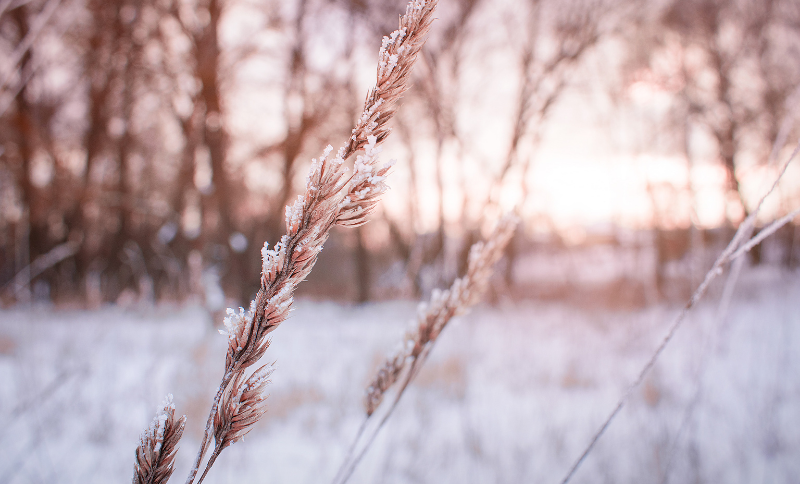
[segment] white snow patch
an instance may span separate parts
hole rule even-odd
[[[426,365],[354,475],[352,483],[559,482],[663,336],[677,308],[656,307],[636,312],[586,311],[554,303],[525,302],[497,307],[482,306],[446,328]],[[0,311],[0,337],[13,342],[0,359],[0,480],[12,484],[41,482],[90,483],[125,482],[130,476],[139,435],[153,419],[155,405],[172,392],[177,415],[188,413],[187,429],[178,454],[175,483],[184,477],[198,445],[209,402],[222,373],[227,341],[214,335],[221,324],[199,309],[159,307],[138,313],[109,307],[96,312],[14,309]],[[742,282],[728,318],[717,332],[713,301],[694,310],[643,386],[637,390],[572,482],[658,482],[671,458],[670,482],[790,483],[800,472],[800,276],[761,272]],[[361,421],[363,390],[384,356],[397,345],[415,312],[416,302],[392,302],[355,306],[300,300],[291,318],[275,332],[264,362],[278,361],[267,390],[269,411],[244,442],[225,450],[209,475],[207,483],[250,482],[315,483],[330,481]],[[696,393],[696,406],[687,419],[685,411]]]

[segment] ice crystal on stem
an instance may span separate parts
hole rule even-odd
[[[358,155],[354,165],[354,173],[351,179],[347,194],[340,205],[340,212],[337,220],[338,224],[348,226],[360,226],[367,222],[367,216],[375,207],[379,201],[379,197],[388,190],[388,185],[384,182],[390,169],[395,164],[394,159],[380,168],[376,168],[378,156],[381,150],[377,145],[377,138],[369,135],[364,155]]]

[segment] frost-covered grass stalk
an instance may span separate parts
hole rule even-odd
[[[136,459],[132,484],[153,484],[166,482],[174,471],[173,464],[178,442],[184,430],[186,417],[183,416],[176,420],[174,415],[175,407],[170,393],[165,400],[161,408],[148,428],[141,436],[139,445],[136,450]]]
[[[272,369],[270,365],[263,365],[246,378],[249,368],[258,362],[270,345],[267,336],[287,318],[292,305],[294,289],[310,273],[333,225],[358,226],[366,223],[368,214],[372,211],[387,188],[385,180],[392,163],[378,167],[379,146],[389,133],[387,123],[395,112],[398,100],[408,88],[410,72],[432,22],[437,0],[411,0],[397,30],[383,39],[379,53],[376,84],[368,94],[363,110],[347,143],[331,158],[332,147],[328,146],[321,157],[313,160],[304,191],[294,203],[286,207],[286,235],[271,249],[266,243],[262,251],[263,262],[260,288],[248,311],[229,309],[223,333],[228,336],[228,347],[223,377],[212,403],[200,448],[185,483],[193,483],[213,437],[214,449],[198,482],[202,481],[221,451],[244,436],[265,411],[264,389]],[[159,439],[143,437],[141,451],[143,455],[158,454]],[[137,475],[152,475],[147,467],[150,461],[139,459],[137,466]],[[358,151],[364,151],[356,157],[352,174],[348,175],[344,162]],[[170,473],[155,473],[159,475],[145,482],[156,484],[166,482]],[[169,449],[170,463],[178,439],[174,438]]]
[[[382,402],[385,392],[396,383],[400,375],[408,368],[416,368],[422,361],[422,356],[427,353],[449,321],[454,317],[462,314],[481,299],[487,287],[495,264],[500,259],[507,244],[514,232],[517,222],[516,215],[506,215],[498,224],[486,243],[478,242],[470,248],[467,273],[462,277],[455,280],[449,289],[434,291],[429,302],[420,304],[417,317],[412,328],[406,334],[396,353],[385,361],[368,386],[364,403],[366,415],[371,416]],[[410,372],[409,381],[415,372]]]
[[[362,457],[374,440],[383,425],[390,416],[406,388],[418,373],[441,332],[451,319],[463,313],[481,299],[486,290],[495,264],[501,258],[517,224],[517,217],[511,213],[501,219],[487,241],[474,244],[470,249],[467,272],[463,277],[456,279],[449,289],[434,291],[429,302],[420,304],[417,317],[394,354],[383,363],[367,387],[365,399],[365,418],[333,482],[337,484],[344,484],[349,478]],[[396,386],[393,399],[382,405],[386,392]]]

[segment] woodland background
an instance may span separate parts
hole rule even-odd
[[[277,362],[265,415],[245,440],[223,453],[206,482],[320,483],[333,478],[363,417],[364,388],[414,316],[416,304],[463,272],[468,246],[488,233],[498,215],[516,205],[521,220],[484,303],[451,323],[350,482],[425,483],[560,482],[620,401],[627,402],[570,482],[796,482],[800,471],[800,276],[800,233],[796,220],[787,224],[712,285],[663,351],[657,350],[677,313],[780,171],[800,137],[800,3],[791,0],[443,0],[381,157],[398,159],[381,203],[367,226],[333,232],[308,280],[299,286],[294,314],[274,335],[267,357]],[[284,207],[301,191],[311,159],[345,140],[372,82],[380,37],[392,31],[406,4],[392,0],[0,0],[0,429],[0,484],[125,482],[130,477],[139,436],[168,392],[188,421],[172,480],[183,478],[202,436],[202,425],[222,369],[227,339],[217,334],[225,307],[246,306],[259,284],[262,245],[284,234]],[[800,169],[795,159],[759,212],[756,229],[800,207]],[[629,386],[654,354],[661,354],[639,386]]]
[[[518,204],[523,223],[508,253],[502,292],[522,297],[569,298],[579,288],[597,301],[638,307],[666,298],[684,297],[737,224],[754,206],[786,143],[796,139],[795,113],[800,97],[800,6],[794,1],[638,0],[505,1],[462,0],[444,2],[383,157],[399,159],[390,182],[393,188],[373,222],[357,230],[335,232],[301,294],[355,301],[420,296],[452,280],[464,268],[466,250],[500,211]],[[297,196],[311,158],[344,139],[374,73],[375,39],[392,29],[403,5],[387,0],[276,1],[224,0],[3,0],[0,4],[0,79],[0,284],[4,303],[48,300],[94,307],[106,302],[170,301],[196,297],[215,309],[249,300],[258,285],[262,242],[275,242],[283,232],[283,207]],[[798,262],[797,225],[791,223],[771,240],[767,260],[791,268]],[[792,166],[763,217],[783,215],[800,202],[800,171]]]

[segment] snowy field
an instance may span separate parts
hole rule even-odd
[[[661,306],[633,312],[568,308],[562,303],[504,302],[495,307],[481,306],[446,329],[420,377],[411,387],[352,479],[354,483],[559,483],[663,337],[678,308]],[[148,424],[165,395],[172,392],[178,411],[189,416],[173,482],[182,482],[198,445],[210,400],[222,372],[226,339],[215,331],[220,324],[199,307],[160,307],[132,310],[110,307],[93,312],[38,307],[0,310],[0,484],[55,483],[79,484],[130,482],[137,436]],[[800,274],[765,270],[745,272],[726,318],[718,319],[714,294],[693,311],[642,387],[637,389],[572,481],[596,483],[797,483],[800,472]],[[275,332],[266,359],[278,361],[270,389],[268,414],[244,440],[223,451],[206,483],[328,484],[363,417],[361,402],[364,386],[383,357],[394,348],[415,312],[415,302],[389,302],[356,306],[300,300],[291,318]]]

